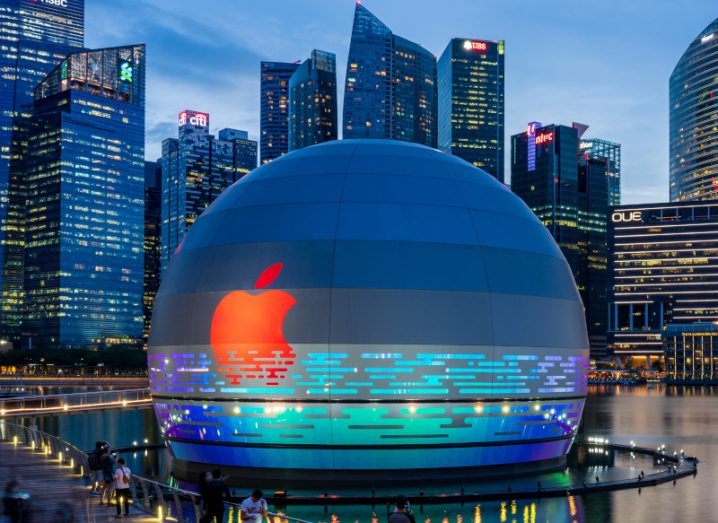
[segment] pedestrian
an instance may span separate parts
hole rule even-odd
[[[116,505],[117,512],[116,517],[121,517],[122,513],[122,506],[124,506],[124,516],[129,516],[129,500],[131,496],[130,484],[131,470],[125,465],[125,461],[122,457],[117,460],[118,467],[114,474]]]
[[[102,473],[102,483],[100,493],[100,505],[110,504],[112,494],[114,485],[114,471],[115,461],[110,453],[110,449],[109,445],[103,447],[103,452],[101,456],[100,464]]]
[[[394,511],[390,515],[388,519],[388,523],[416,523],[413,513],[411,512],[409,502],[403,494],[397,497]]]
[[[199,493],[199,499],[197,504],[199,504],[202,511],[202,515],[204,516],[206,512],[206,497],[207,487],[208,483],[212,480],[212,476],[210,472],[206,472],[202,471],[199,476],[197,482]]]
[[[201,519],[201,523],[211,523],[214,519],[218,523],[223,523],[224,511],[224,499],[231,496],[229,489],[222,477],[220,469],[213,469],[211,476],[211,480],[205,485],[204,500],[204,514]]]
[[[101,462],[105,446],[109,446],[106,441],[96,441],[95,448],[88,456],[88,465],[93,477],[93,482],[91,494],[96,495],[100,493],[102,484],[104,480]]]
[[[263,492],[259,489],[255,489],[250,496],[243,501],[241,505],[241,521],[248,523],[261,523],[263,517],[267,516],[267,507],[266,502],[263,498]]]
[[[6,484],[3,499],[4,515],[8,516],[9,520],[13,523],[23,522],[28,520],[30,494],[18,491],[19,483],[15,480],[11,480]]]

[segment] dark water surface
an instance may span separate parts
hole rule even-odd
[[[685,449],[687,455],[697,455],[701,460],[698,476],[657,487],[559,499],[521,500],[475,504],[461,504],[414,506],[417,523],[482,523],[495,522],[526,523],[549,522],[632,522],[641,523],[718,521],[718,388],[678,388],[662,386],[591,388],[584,417],[585,434],[607,437],[618,444],[634,441],[640,446],[655,447],[664,444],[669,451]],[[96,439],[107,439],[116,447],[127,447],[144,441],[159,442],[160,438],[151,409],[143,409],[39,418],[38,428],[59,435],[83,449],[93,447]],[[545,486],[592,480],[598,474],[602,480],[633,476],[644,469],[647,474],[654,469],[651,460],[639,457],[635,461],[625,454],[616,454],[602,460],[600,456],[591,461],[591,466],[538,477]],[[313,521],[355,523],[386,522],[387,506],[290,507],[287,514]],[[166,480],[170,479],[169,460],[164,450],[124,454],[131,467],[145,476]],[[513,479],[512,486],[516,489],[522,484],[535,484],[537,477]],[[467,490],[496,490],[497,483]],[[428,485],[424,491],[442,492],[442,487]]]

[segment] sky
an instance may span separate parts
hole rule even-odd
[[[584,137],[602,138],[622,144],[622,188],[623,204],[668,201],[668,83],[671,72],[688,45],[718,14],[717,0],[604,0],[595,3],[566,0],[365,0],[361,2],[397,34],[420,44],[439,57],[452,37],[506,41],[505,115],[506,147],[510,149],[510,136],[523,131],[529,121],[570,125],[573,121],[591,125]],[[146,156],[150,161],[160,157],[162,139],[177,136],[177,115],[183,108],[209,112],[211,131],[227,127],[247,130],[253,140],[259,137],[259,81],[261,61],[293,61],[306,59],[314,47],[337,54],[338,92],[341,107],[355,0],[86,0],[86,46],[95,47],[147,43]]]

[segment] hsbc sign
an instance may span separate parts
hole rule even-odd
[[[641,211],[614,211],[611,216],[612,223],[617,223],[638,222],[642,221],[642,215]]]
[[[33,3],[38,3],[55,6],[56,7],[61,7],[65,8],[68,7],[68,0],[33,0]]]

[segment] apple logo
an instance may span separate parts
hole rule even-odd
[[[286,315],[296,302],[295,298],[285,291],[271,290],[261,292],[243,291],[238,290],[231,292],[222,298],[213,314],[210,331],[210,342],[215,356],[219,371],[225,375],[229,383],[236,385],[245,380],[264,380],[267,386],[278,386],[280,380],[284,379],[290,366],[294,363],[296,356],[292,348],[284,338],[283,325]],[[275,263],[264,270],[255,282],[255,290],[261,290],[272,284],[279,275],[283,267],[283,263]]]

